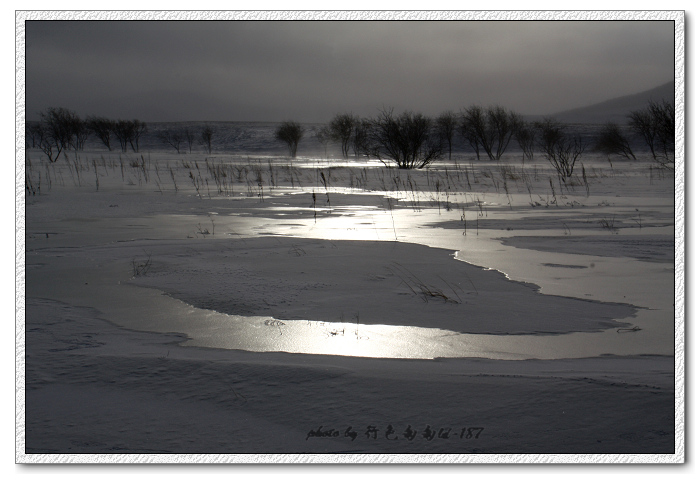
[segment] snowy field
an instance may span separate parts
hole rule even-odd
[[[632,162],[586,153],[569,184],[560,184],[551,166],[542,157],[526,162],[515,152],[489,163],[461,150],[426,170],[399,170],[368,159],[336,159],[333,148],[313,150],[303,143],[295,160],[256,145],[245,153],[222,149],[213,153],[177,153],[147,146],[138,154],[96,149],[68,153],[52,164],[37,149],[27,151],[25,286],[26,326],[23,335],[26,350],[24,451],[19,461],[78,461],[94,453],[103,461],[118,461],[128,454],[144,454],[144,462],[196,461],[194,454],[212,454],[211,461],[257,462],[279,460],[278,454],[308,454],[287,458],[298,462],[427,462],[446,458],[462,462],[518,461],[525,454],[559,454],[564,463],[577,454],[623,460],[626,454],[638,454],[637,461],[673,459],[677,443],[675,411],[674,230],[674,172],[660,170],[644,153]]]

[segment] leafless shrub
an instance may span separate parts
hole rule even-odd
[[[383,109],[378,116],[372,122],[369,134],[368,154],[372,155],[387,165],[391,162],[401,169],[416,169],[425,168],[442,155],[442,147],[433,129],[432,121],[428,118],[419,113],[405,112],[395,117],[392,109]]]
[[[544,156],[556,170],[561,182],[566,183],[568,179],[572,176],[576,163],[585,150],[585,146],[579,134],[565,134],[563,127],[560,123],[550,118],[548,118],[536,124],[539,136],[539,147]]]
[[[340,144],[342,156],[347,159],[350,147],[351,147],[352,139],[356,124],[360,122],[358,117],[350,113],[337,114],[332,120],[327,128],[328,139],[332,141]]]
[[[675,106],[670,102],[663,100],[659,102],[650,101],[646,109],[631,112],[628,116],[630,126],[636,133],[642,137],[651,151],[653,157],[663,168],[674,169],[675,127]]]
[[[512,111],[507,111],[502,107],[497,105],[486,108],[479,106],[472,106],[462,111],[460,127],[460,132],[476,152],[478,160],[480,156],[480,147],[486,153],[490,160],[499,160],[505,151],[511,139],[521,124],[521,119]]]
[[[627,139],[622,132],[617,124],[610,122],[605,125],[600,133],[599,133],[594,150],[599,151],[609,156],[614,154],[622,156],[628,159],[636,159]]]
[[[278,126],[275,132],[275,138],[280,141],[286,143],[288,148],[290,157],[295,158],[300,140],[303,138],[305,129],[300,124],[292,121],[286,121]]]

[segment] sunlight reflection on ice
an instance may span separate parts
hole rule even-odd
[[[482,358],[512,360],[537,359],[580,358],[610,354],[657,354],[654,338],[642,337],[635,333],[622,334],[613,329],[594,333],[575,333],[555,335],[499,335],[458,333],[441,329],[388,325],[369,325],[346,322],[335,323],[300,320],[281,320],[269,317],[250,317],[226,315],[215,311],[198,309],[166,296],[162,296],[172,311],[166,319],[171,332],[174,324],[182,324],[191,338],[184,345],[262,352],[280,352],[382,358],[430,359],[441,358]],[[634,318],[635,323],[647,324],[660,316],[650,311],[641,311]]]
[[[444,357],[484,357],[508,359],[522,359],[530,357],[526,354],[503,351],[471,344],[470,339],[483,340],[485,335],[468,335],[437,329],[388,325],[368,325],[353,323],[333,323],[317,321],[283,321],[272,318],[229,316],[207,310],[209,323],[228,319],[228,324],[215,323],[216,330],[207,334],[200,331],[187,345],[235,349],[258,352],[281,352],[337,355],[359,357],[425,359]]]

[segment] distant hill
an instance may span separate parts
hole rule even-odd
[[[627,124],[627,116],[631,111],[643,109],[648,105],[649,100],[659,101],[663,99],[674,103],[674,83],[670,82],[649,90],[636,94],[619,97],[585,107],[565,111],[553,114],[551,117],[567,123],[603,124],[611,121],[620,124]]]

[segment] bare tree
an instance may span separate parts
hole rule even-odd
[[[90,130],[88,126],[86,121],[76,116],[72,120],[72,129],[73,135],[71,139],[71,145],[77,150],[83,151],[85,143],[90,133]]]
[[[184,137],[182,133],[178,131],[172,130],[165,130],[158,135],[159,139],[163,142],[173,147],[179,155],[181,152],[181,146],[184,141]]]
[[[42,134],[41,124],[37,122],[28,122],[25,124],[26,140],[27,146],[31,148],[35,148],[39,147],[40,142]]]
[[[56,161],[60,155],[62,148],[58,147],[48,136],[47,129],[43,124],[39,129],[40,133],[38,140],[38,146],[47,156],[52,163]]]
[[[50,133],[48,127],[42,124],[39,128],[38,146],[47,156],[51,163],[55,162],[58,158],[63,150],[63,148]]]
[[[97,136],[110,151],[112,151],[111,141],[111,137],[114,131],[114,121],[101,117],[92,116],[87,118],[87,125],[91,132]]]
[[[371,120],[365,119],[357,119],[353,128],[353,132],[351,140],[351,145],[356,158],[363,154],[368,153],[369,134],[371,129],[372,124]]]
[[[41,121],[38,129],[39,147],[47,156],[51,162],[55,162],[59,157],[61,152],[69,147],[74,133],[74,129],[75,121],[78,117],[75,113],[64,108],[48,108],[40,114]]]
[[[329,126],[324,126],[316,131],[315,134],[316,139],[324,146],[324,157],[327,157],[327,146],[329,142],[333,139],[331,131]]]
[[[657,126],[651,114],[648,110],[632,111],[628,116],[630,126],[637,134],[641,136],[651,151],[653,158],[657,160],[657,155],[655,149],[655,142]]]
[[[533,160],[535,141],[535,132],[531,123],[527,122],[520,115],[515,115],[513,118],[513,130],[516,141],[523,152],[523,159],[527,158],[529,160]]]
[[[195,133],[188,128],[185,128],[185,129],[182,136],[187,143],[189,153],[193,152],[192,151],[192,147],[195,141]]]
[[[212,154],[212,142],[215,131],[211,126],[207,125],[202,129],[200,136],[200,144],[204,146],[208,154]]]
[[[292,121],[285,121],[276,128],[275,133],[275,138],[287,144],[290,156],[290,157],[295,158],[299,142],[303,137],[305,129],[300,124]]]
[[[622,156],[628,159],[636,159],[627,139],[622,133],[619,126],[613,122],[608,122],[603,128],[598,136],[594,149],[603,153],[609,156],[615,154]]]
[[[130,121],[123,120],[119,120],[114,123],[113,128],[113,133],[115,137],[118,141],[120,145],[122,152],[126,152],[128,148],[130,141],[132,137],[133,126]]]
[[[135,118],[132,122],[132,128],[131,137],[129,141],[133,151],[135,152],[139,152],[139,141],[142,135],[147,132],[147,124]]]
[[[462,118],[460,126],[460,132],[475,150],[479,159],[479,147],[483,148],[490,160],[500,160],[515,132],[514,128],[517,126],[517,115],[511,111],[506,111],[503,107],[496,105],[485,109],[479,106],[473,106],[462,111]]]
[[[657,128],[657,137],[663,159],[666,162],[673,162],[675,145],[675,106],[671,103],[664,100],[660,102],[650,102],[648,108],[651,113]]]
[[[663,166],[671,169],[673,168],[675,141],[674,143],[675,131],[675,109],[674,105],[664,100],[659,102],[651,101],[650,100],[646,109],[631,112],[628,116],[630,126],[637,134],[641,136],[651,151],[653,158]]]
[[[348,158],[348,154],[355,126],[359,120],[358,118],[350,113],[336,115],[331,121],[329,125],[331,140],[340,144],[342,155],[344,158]]]
[[[441,141],[447,144],[448,150],[448,159],[451,159],[452,147],[454,134],[458,126],[459,117],[454,112],[450,111],[445,111],[436,118],[435,122],[437,131]]]
[[[551,118],[545,118],[544,120],[535,124],[539,136],[538,143],[540,150],[544,156],[556,170],[561,181],[565,183],[572,176],[576,162],[581,156],[585,150],[585,146],[580,135],[566,134],[561,123]]]
[[[396,164],[399,168],[404,169],[424,168],[442,155],[442,147],[439,139],[433,128],[432,120],[419,113],[414,113],[407,111],[395,117],[392,109],[383,109],[378,116],[372,123],[368,138],[368,154],[376,157],[386,165],[388,161]]]
[[[516,124],[517,115],[511,111],[506,111],[502,106],[493,106],[488,108],[487,112],[488,122],[490,147],[486,149],[487,153],[491,159],[499,160],[507,148],[514,133],[514,128]]]
[[[120,143],[122,152],[126,152],[130,145],[134,152],[139,152],[139,142],[140,138],[147,130],[147,124],[136,119],[135,119],[133,120],[119,120],[113,123],[112,128],[112,132]]]
[[[463,109],[460,120],[459,131],[462,136],[469,144],[475,152],[478,161],[480,159],[480,152],[481,138],[486,129],[486,121],[483,109],[479,106],[473,106]]]
[[[534,125],[537,132],[537,145],[541,152],[546,156],[553,157],[556,150],[556,145],[563,137],[563,127],[560,122],[552,118],[547,117],[542,120],[535,123]]]

